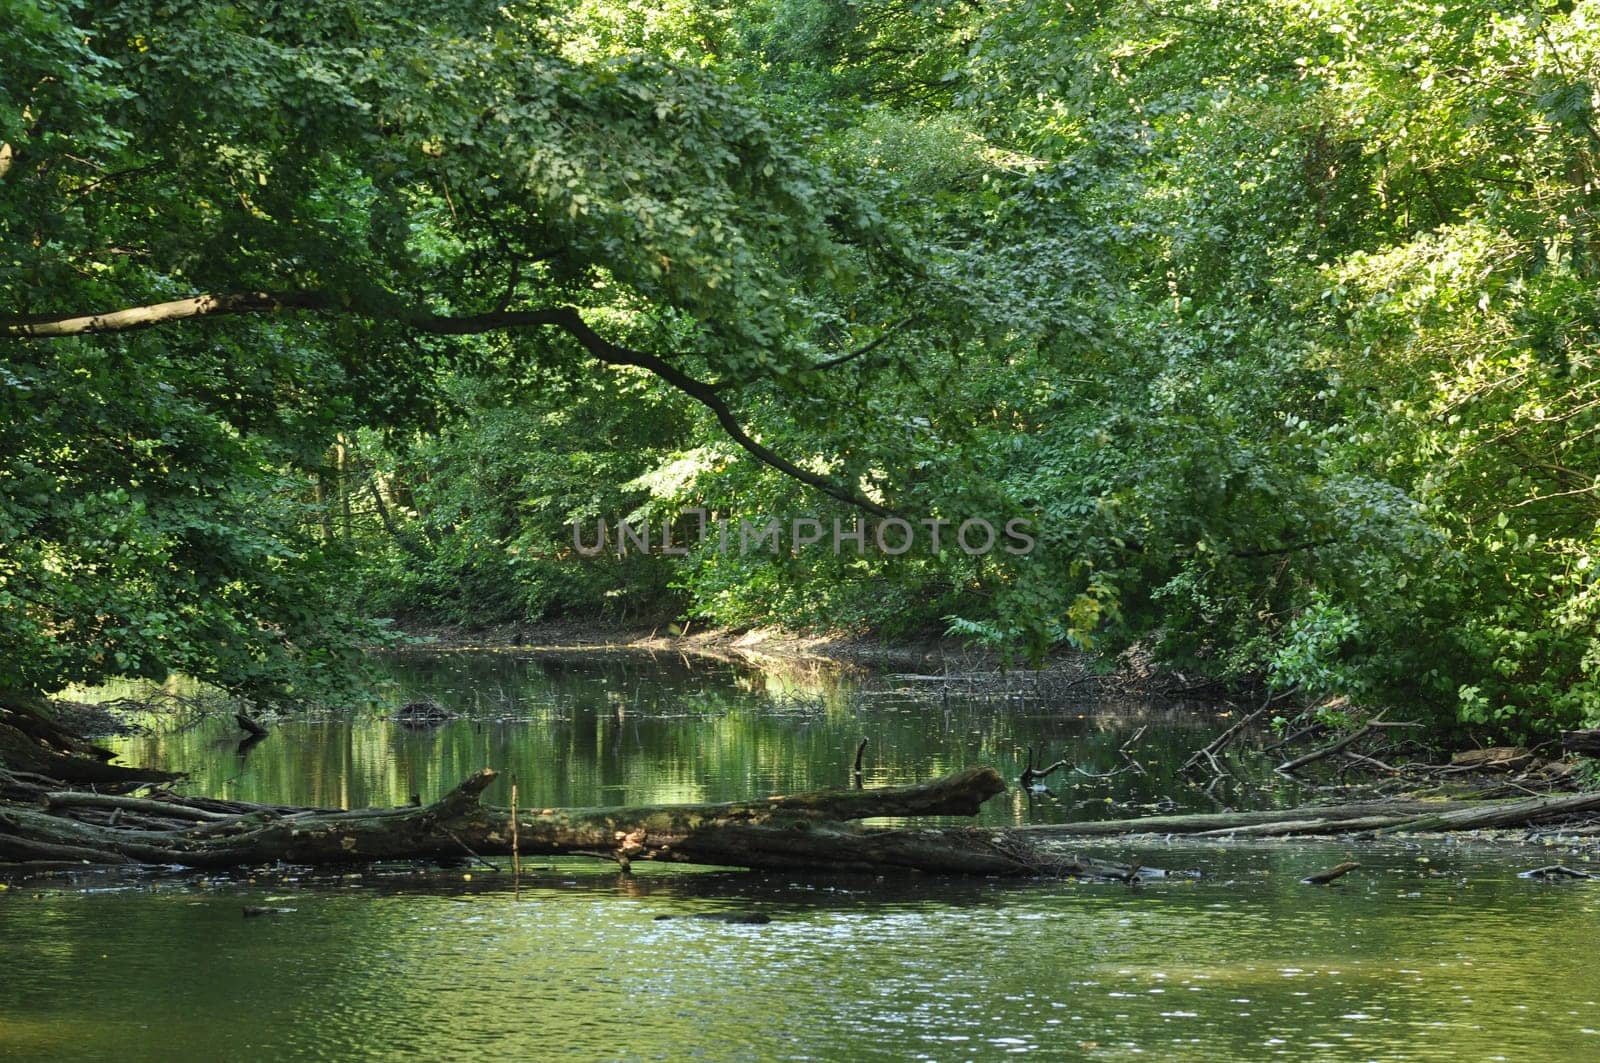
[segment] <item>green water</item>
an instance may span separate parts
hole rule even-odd
[[[388,663],[391,680],[381,692],[385,708],[273,723],[272,737],[239,752],[240,731],[227,712],[179,726],[154,720],[155,734],[110,742],[124,761],[187,771],[194,793],[256,801],[340,807],[406,804],[412,794],[432,801],[479,767],[494,767],[503,776],[485,795],[490,803],[508,804],[513,776],[525,806],[575,806],[735,800],[763,794],[847,785],[857,742],[869,739],[863,763],[865,785],[909,784],[975,764],[992,764],[1013,780],[1023,770],[1029,744],[1050,762],[1068,755],[1081,772],[1048,780],[1058,794],[1013,794],[991,800],[982,818],[994,824],[1132,815],[1164,801],[1202,810],[1217,806],[1176,771],[1189,752],[1227,724],[1213,715],[1162,703],[996,702],[897,694],[892,682],[864,694],[859,680],[841,672],[810,669],[762,671],[746,665],[668,655],[628,654],[569,656],[465,652],[399,656]],[[434,729],[410,730],[382,718],[402,702],[434,699],[460,717]],[[1141,772],[1132,771],[1118,747],[1136,735]]]
[[[1206,873],[1142,886],[793,875],[642,866],[631,879],[580,860],[536,865],[518,883],[487,869],[389,869],[373,874],[34,878],[0,891],[0,1058],[21,1060],[988,1059],[1019,1053],[1047,1059],[1585,1059],[1600,1056],[1600,884],[1521,881],[1516,870],[1585,855],[1526,847],[1355,843],[1216,847],[1157,843],[1087,847],[1085,852]],[[661,659],[523,660],[505,656],[446,655],[397,663],[391,702],[427,693],[468,715],[430,734],[407,733],[368,714],[283,725],[242,756],[223,720],[121,742],[128,758],[196,771],[196,789],[250,798],[325,804],[399,803],[414,792],[428,798],[483,763],[515,773],[531,804],[713,799],[842,782],[857,739],[869,737],[869,782],[899,782],[981,761],[1013,773],[1030,741],[1101,775],[1126,762],[1116,748],[1142,727],[1136,756],[1156,763],[1100,781],[1077,774],[1058,796],[996,798],[987,819],[1022,823],[1129,810],[1164,798],[1199,809],[1209,800],[1176,782],[1170,766],[1219,724],[1151,706],[943,704],[857,694],[848,681]],[[764,927],[654,917],[755,908],[774,918]],[[1300,886],[1297,878],[1350,858],[1364,867],[1329,889]],[[293,909],[247,920],[244,904]]]

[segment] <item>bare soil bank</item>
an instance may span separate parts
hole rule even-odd
[[[891,639],[853,633],[805,634],[774,628],[738,629],[711,628],[682,630],[677,624],[627,628],[597,622],[561,621],[473,628],[404,624],[401,628],[412,641],[400,652],[474,649],[556,654],[611,650],[677,653],[757,664],[799,666],[807,663],[964,680],[986,677],[1003,683],[1007,675],[1046,687],[1073,685],[1113,697],[1158,697],[1220,701],[1232,696],[1254,697],[1252,687],[1227,684],[1158,667],[1147,654],[1135,649],[1110,659],[1070,650],[1055,651],[1036,667],[1024,662],[1006,662],[999,653],[960,640],[931,634]]]

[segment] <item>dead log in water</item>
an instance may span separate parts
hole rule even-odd
[[[523,857],[583,855],[612,859],[625,869],[638,859],[815,872],[913,872],[994,875],[1067,875],[1125,881],[1162,873],[1080,857],[1071,847],[1080,838],[1148,835],[1225,836],[1439,831],[1522,826],[1600,813],[1600,792],[1502,801],[1393,800],[1267,811],[1171,816],[1026,827],[868,827],[857,821],[880,817],[969,816],[1006,787],[993,768],[973,768],[922,785],[870,790],[832,790],[721,804],[517,810],[514,831],[511,811],[482,804],[481,795],[496,776],[490,769],[478,772],[433,805],[344,811],[255,805],[182,797],[158,791],[139,798],[77,792],[27,782],[27,799],[0,802],[0,864],[158,864],[220,869],[268,864],[341,865],[401,860],[453,861],[509,854],[514,844]]]
[[[251,737],[256,739],[265,738],[268,734],[267,728],[254,718],[243,712],[235,712],[234,718],[239,727]]]
[[[1575,816],[1591,815],[1600,811],[1600,792],[1538,796],[1517,800],[1468,803],[1468,807],[1439,810],[1406,822],[1378,829],[1380,834],[1438,831],[1457,831],[1522,827]]]
[[[1180,835],[1188,837],[1277,837],[1312,834],[1342,834],[1368,832],[1382,834],[1446,832],[1531,826],[1600,813],[1600,792],[1540,796],[1508,801],[1399,799],[1257,811],[1160,816],[1013,828],[1017,834],[1045,838],[1067,838],[1150,835]]]
[[[21,697],[0,692],[0,797],[10,793],[13,785],[21,776],[21,788],[26,789],[29,777],[40,777],[67,785],[92,786],[102,791],[122,791],[157,782],[176,780],[178,774],[149,769],[131,768],[107,763],[114,754],[71,733],[50,718],[47,704],[42,699]]]
[[[1375,818],[1399,820],[1444,810],[1474,806],[1476,802],[1394,799],[1292,808],[1210,813],[1193,813],[1027,826],[1016,830],[1043,836],[1097,837],[1147,834],[1196,836],[1202,834],[1246,831],[1253,828],[1308,821],[1331,824]]]
[[[1341,878],[1345,875],[1359,869],[1361,865],[1355,862],[1344,862],[1324,872],[1312,874],[1301,879],[1300,883],[1304,885],[1326,885]]]
[[[923,785],[884,789],[823,791],[724,804],[518,811],[514,840],[521,856],[587,855],[613,859],[624,867],[636,860],[671,861],[750,868],[1003,875],[1051,873],[1125,879],[1129,873],[1124,866],[1079,858],[1005,830],[977,828],[872,828],[854,822],[865,818],[973,814],[1005,785],[993,768],[973,768]],[[496,774],[484,769],[431,806],[343,811],[249,808],[235,812],[171,797],[136,799],[72,793],[47,793],[42,805],[0,804],[0,861],[85,861],[98,864],[144,863],[216,868],[277,863],[324,865],[399,860],[445,860],[508,854],[513,844],[511,813],[479,801]]]

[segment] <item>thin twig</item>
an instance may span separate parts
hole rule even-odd
[[[514,880],[514,885],[520,877],[520,856],[517,808],[518,788],[515,778],[512,779],[510,797],[510,816],[511,840]]]
[[[1342,751],[1357,741],[1379,729],[1382,724],[1381,717],[1363,725],[1363,726],[1331,744],[1279,765],[1274,770],[1281,774],[1289,774],[1300,768]]]
[[[468,846],[454,833],[449,831],[445,831],[446,835],[450,838],[473,858],[485,866],[497,872],[502,869],[482,857]]]

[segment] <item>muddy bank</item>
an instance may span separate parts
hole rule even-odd
[[[1001,654],[957,639],[931,634],[894,639],[858,634],[803,634],[776,628],[738,629],[681,627],[677,624],[622,628],[607,624],[560,621],[548,623],[471,628],[409,624],[402,629],[411,641],[396,652],[477,650],[556,654],[625,650],[681,654],[769,666],[827,665],[883,674],[887,680],[908,682],[954,680],[970,693],[992,683],[1014,691],[1095,693],[1101,696],[1191,698],[1217,701],[1233,694],[1252,694],[1254,687],[1228,684],[1159,667],[1138,647],[1110,659],[1067,649],[1055,651],[1035,667],[1025,662],[1006,662]]]
[[[51,716],[55,723],[67,731],[85,738],[99,738],[143,733],[145,729],[125,717],[115,704],[94,704],[57,698],[51,701]]]
[[[404,622],[399,627],[412,641],[411,648],[556,650],[578,652],[595,650],[644,649],[790,659],[817,659],[911,667],[933,663],[978,667],[1000,663],[998,656],[958,641],[930,634],[892,640],[861,634],[803,634],[776,628],[739,629],[703,628],[678,623],[622,626],[607,623],[564,620],[525,624],[507,624],[473,627]]]

